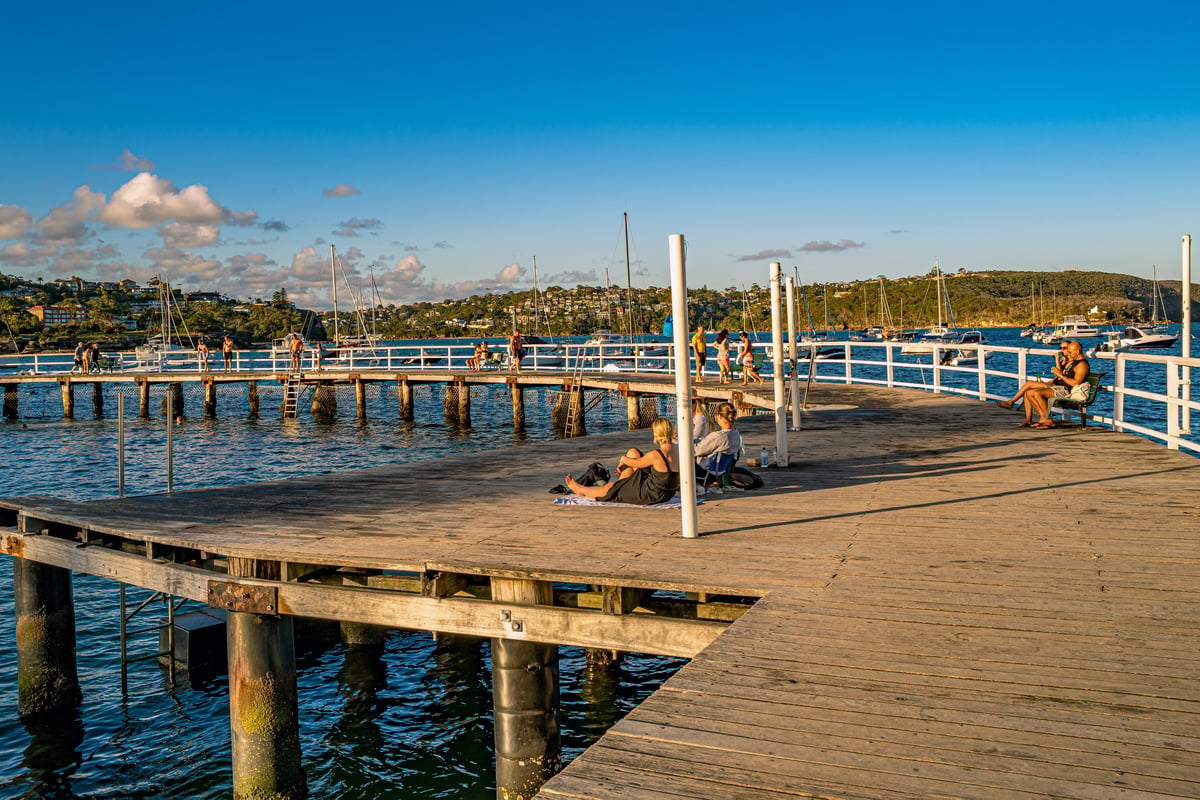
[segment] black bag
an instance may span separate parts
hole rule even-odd
[[[734,466],[730,473],[730,477],[733,484],[738,487],[744,489],[752,489],[761,488],[764,484],[763,480],[755,473],[741,466]]]
[[[599,462],[593,462],[580,476],[576,477],[576,481],[583,486],[591,487],[604,484],[608,482],[611,476],[610,472]],[[570,491],[565,485],[559,484],[549,490],[550,493],[561,494],[568,494]]]

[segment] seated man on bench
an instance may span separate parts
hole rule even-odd
[[[697,478],[701,486],[716,485],[728,485],[728,473],[732,468],[743,445],[742,437],[734,426],[737,413],[732,403],[724,402],[719,405],[715,413],[718,429],[708,434],[696,444],[695,453],[697,460]]]

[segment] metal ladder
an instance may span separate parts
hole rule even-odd
[[[290,374],[285,378],[284,385],[284,394],[282,408],[282,416],[285,418],[295,418],[297,415],[297,409],[299,404],[299,400],[304,388],[304,384],[297,375]]]

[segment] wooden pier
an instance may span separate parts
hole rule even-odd
[[[91,573],[212,603],[271,630],[242,630],[247,650],[263,656],[235,668],[247,686],[283,686],[274,720],[305,704],[287,693],[287,632],[271,621],[307,616],[492,638],[517,645],[500,666],[516,674],[497,699],[497,744],[541,747],[541,759],[508,749],[498,761],[499,796],[554,798],[997,798],[1200,798],[1200,522],[1200,461],[1132,436],[1095,428],[1017,429],[1020,415],[972,400],[905,390],[823,385],[814,388],[801,431],[789,434],[790,468],[763,470],[765,489],[710,497],[699,509],[700,539],[682,540],[677,512],[639,508],[555,506],[547,489],[594,460],[613,461],[627,446],[646,443],[646,432],[579,438],[425,462],[219,489],[79,504],[37,497],[4,501],[0,548],[20,561]],[[690,663],[557,775],[552,700],[520,711],[534,695],[552,696],[554,644],[689,656]],[[239,705],[231,704],[231,721],[259,739],[233,745],[240,755],[273,747],[273,792],[286,798],[304,795],[287,729],[246,728]],[[741,423],[750,452],[773,443],[774,428],[755,418]],[[43,579],[45,606],[63,623],[62,587]],[[50,675],[69,704],[73,663]]]

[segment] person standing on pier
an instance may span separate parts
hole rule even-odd
[[[510,358],[513,368],[517,373],[521,372],[521,361],[524,355],[524,349],[520,331],[516,328],[510,338],[509,343],[509,348]]]
[[[291,370],[294,372],[299,372],[301,368],[301,363],[304,345],[302,338],[297,334],[292,334],[289,344],[289,350],[291,357]]]
[[[70,373],[74,373],[77,371],[83,371],[84,345],[82,341],[78,342],[74,352],[74,365]]]
[[[730,346],[729,331],[723,328],[717,335],[715,344],[717,349],[717,360],[719,371],[719,382],[722,384],[730,383],[732,378],[732,371],[730,353]]]
[[[701,324],[691,339],[691,346],[695,359],[695,382],[700,383],[703,381],[703,372],[706,361],[707,353],[707,342],[705,338],[705,329]]]
[[[757,383],[764,383],[765,381],[759,374],[756,368],[752,341],[747,333],[744,330],[741,334],[742,350],[739,356],[743,367],[743,377],[742,386],[748,385],[749,381],[753,381]]]
[[[234,343],[230,335],[225,335],[221,345],[221,349],[223,360],[223,371],[228,372],[233,371],[233,359]]]
[[[196,349],[197,353],[199,370],[205,372],[209,371],[209,362],[210,350],[205,342],[202,339],[197,345]]]
[[[90,346],[85,346],[81,341],[78,346],[81,350],[81,370],[83,374],[88,374],[91,370],[91,350]]]

